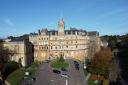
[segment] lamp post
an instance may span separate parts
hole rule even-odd
[[[84,58],[84,69],[86,69],[85,60],[85,55]]]

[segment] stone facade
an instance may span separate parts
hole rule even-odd
[[[34,33],[29,36],[29,39],[32,44],[33,42],[34,48],[34,57],[35,61],[41,61],[39,62],[50,59],[55,59],[57,57],[64,56],[64,58],[72,58],[77,59],[82,61],[83,60],[86,58],[90,58],[93,57],[94,53],[100,49],[100,42],[99,33],[95,31],[91,32],[88,32],[84,30],[79,30],[75,28],[70,28],[69,30],[65,30],[65,24],[63,20],[61,18],[58,23],[58,31],[54,30],[49,31],[46,29],[39,30],[38,33]]]
[[[32,63],[33,61],[34,56],[32,55],[34,55],[33,52],[33,45],[27,40],[23,41],[8,41],[4,42],[3,46],[4,44],[4,48],[5,47],[11,50],[13,50],[11,51],[15,54],[12,56],[10,56],[10,60],[13,61],[15,61],[22,64],[22,66],[26,66]]]

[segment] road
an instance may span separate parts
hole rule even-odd
[[[74,65],[73,60],[67,60],[65,61],[70,63],[69,64],[68,72],[65,73],[68,75],[68,78],[62,77],[61,74],[56,74],[52,72],[52,68],[50,67],[50,63],[44,63],[41,65],[39,67],[38,72],[37,70],[36,80],[33,85],[66,85],[66,79],[67,81],[67,85],[87,85],[85,80],[84,73],[82,68],[79,69],[81,70],[76,70]]]

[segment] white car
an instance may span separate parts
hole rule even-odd
[[[68,78],[68,75],[66,74],[61,74],[61,78],[62,77]]]

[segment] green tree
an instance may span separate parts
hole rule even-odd
[[[4,65],[9,61],[10,55],[11,57],[14,53],[14,52],[8,49],[3,46],[3,42],[1,42],[0,45],[0,71],[1,71],[3,67],[4,69]]]
[[[19,64],[18,63],[14,61],[9,61],[11,62],[6,63],[3,69],[2,70],[2,75],[5,80],[7,76],[18,68],[19,68]]]
[[[63,55],[61,55],[59,59],[60,62],[64,62],[65,61]]]

